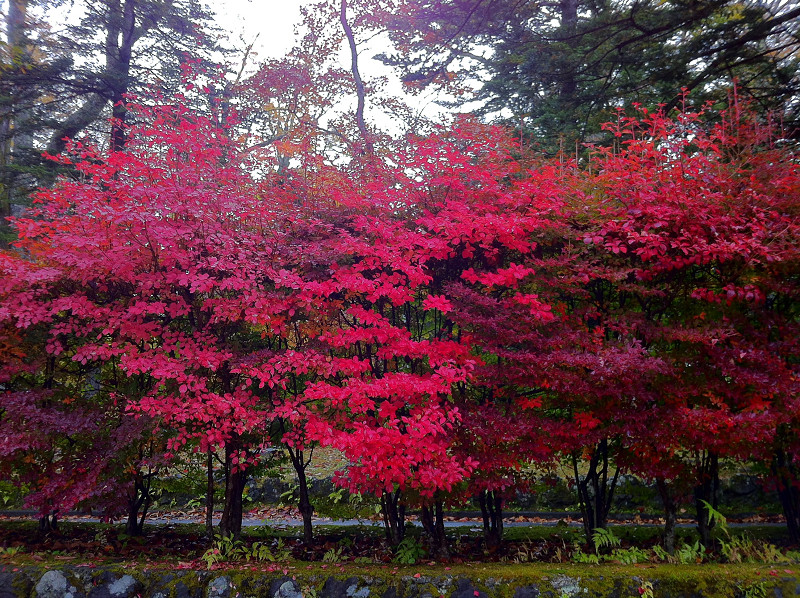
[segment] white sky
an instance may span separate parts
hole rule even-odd
[[[257,61],[280,57],[290,50],[295,40],[295,28],[301,21],[300,8],[311,0],[207,0],[209,6],[217,15],[216,24],[224,30],[230,32],[232,45],[241,49],[254,42],[254,50],[257,54]],[[387,77],[386,92],[397,96],[404,95],[403,86],[398,77],[391,69],[371,57],[390,48],[378,46],[382,36],[375,36],[367,47],[359,46],[359,68],[362,78]],[[434,95],[430,93],[412,98],[410,102],[418,111],[430,117],[442,118],[449,111],[434,103]],[[382,128],[394,129],[381,115],[372,110],[367,97],[366,120],[378,121]],[[349,48],[343,45],[341,55],[341,66],[347,70],[351,68]]]
[[[230,33],[230,46],[243,49],[252,42],[257,56],[250,59],[249,69],[253,71],[259,62],[271,58],[279,58],[291,49],[295,40],[295,28],[301,22],[300,7],[311,0],[206,0],[208,6],[216,15],[217,26]],[[385,92],[397,96],[404,95],[403,86],[392,70],[371,57],[386,49],[379,46],[381,35],[371,41],[368,47],[359,47],[359,68],[363,78],[386,77],[388,81]],[[68,0],[53,12],[48,20],[56,29],[58,21],[65,22],[75,19],[80,13],[82,1],[72,2]],[[431,117],[441,118],[448,111],[435,104],[433,95],[412,98],[409,104],[415,106],[417,110]],[[350,70],[349,48],[343,46],[341,54],[341,67]],[[368,120],[383,121],[383,117],[372,110],[368,99],[366,115]],[[9,0],[0,0],[0,12],[5,16]],[[58,18],[53,21],[52,14],[57,14]]]
[[[246,45],[256,40],[255,48],[262,59],[281,57],[293,46],[295,25],[300,21],[300,6],[308,2],[300,0],[209,0],[209,6],[217,15],[218,26],[232,34],[232,40],[237,46]]]

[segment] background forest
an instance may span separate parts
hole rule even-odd
[[[128,533],[140,534],[160,480],[176,476],[191,457],[203,457],[209,530],[216,484],[224,486],[220,532],[239,537],[247,479],[280,453],[295,469],[306,543],[313,534],[307,474],[315,446],[336,448],[347,462],[334,481],[351,492],[377,497],[390,545],[404,541],[406,509],[419,509],[431,556],[447,555],[444,510],[474,498],[481,508],[487,545],[501,542],[504,501],[530,482],[528,472],[569,464],[588,539],[606,525],[620,474],[631,473],[656,487],[665,513],[664,549],[673,553],[678,510],[692,503],[702,543],[708,544],[718,497],[720,462],[748,462],[780,499],[792,543],[800,543],[800,352],[800,178],[795,137],[800,120],[800,9],[793,2],[672,1],[343,0],[305,5],[296,45],[282,58],[256,62],[247,48],[226,47],[209,10],[192,0],[114,0],[80,3],[83,18],[54,27],[51,4],[11,0],[6,8],[0,84],[0,455],[2,480],[23,489],[25,505],[38,510],[43,531],[69,509],[101,510],[105,518],[127,518]],[[386,79],[362,77],[359,54],[375,48],[403,82],[406,94],[388,94]],[[433,89],[451,115],[432,119],[419,106]]]

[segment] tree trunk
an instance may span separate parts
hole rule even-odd
[[[146,474],[137,472],[134,482],[134,489],[128,500],[128,518],[126,522],[126,534],[133,536],[142,536],[145,519],[152,503],[151,486],[151,481],[154,473],[151,471]]]
[[[5,239],[10,227],[7,220],[11,215],[11,190],[12,180],[9,172],[9,168],[11,161],[12,136],[11,125],[11,118],[10,114],[4,114],[0,119],[0,248],[4,249],[8,248],[9,242]]]
[[[381,499],[381,505],[386,537],[391,546],[395,547],[401,543],[405,536],[405,505],[401,502],[402,492],[399,488],[392,492],[383,492]]]
[[[429,553],[431,558],[439,560],[449,559],[450,555],[445,532],[443,516],[443,502],[439,500],[430,506],[423,506],[421,512],[421,521],[429,548]]]
[[[140,525],[139,516],[139,511],[143,503],[143,496],[139,493],[138,481],[137,481],[134,488],[133,495],[128,497],[128,516],[125,527],[125,533],[130,536],[141,536],[143,529],[143,519]]]
[[[800,544],[800,482],[796,465],[783,449],[777,449],[771,467],[777,486],[777,492],[784,512],[791,544]]]
[[[9,51],[12,55],[12,60],[15,59],[19,62],[26,62],[26,57],[22,55],[25,51],[25,46],[27,43],[27,31],[28,33],[27,18],[29,0],[10,0],[8,7],[7,23],[6,24],[7,42],[9,46]]]
[[[129,502],[128,516],[125,527],[125,533],[130,536],[138,536],[142,535],[143,527],[139,525],[138,508],[133,503]]]
[[[709,518],[710,514],[703,501],[708,503],[716,510],[718,506],[719,484],[719,464],[718,455],[711,451],[701,451],[695,455],[695,468],[698,482],[694,490],[694,496],[696,511],[697,528],[701,543],[707,548],[711,548],[711,532],[716,522]]]
[[[566,38],[573,37],[577,30],[578,20],[578,8],[579,0],[560,0],[559,4],[561,21],[561,28],[562,35]],[[575,67],[566,70],[559,74],[560,82],[559,94],[562,100],[567,102],[574,101],[577,88]]]
[[[5,93],[3,114],[0,118],[0,247],[5,248],[9,246],[9,241],[12,234],[7,218],[14,214],[14,205],[24,201],[25,196],[36,186],[33,177],[20,171],[18,163],[33,151],[33,137],[26,122],[30,116],[30,111],[24,107],[25,102],[19,97],[20,92],[13,87]],[[6,21],[6,38],[9,63],[6,67],[13,73],[12,78],[18,73],[23,73],[30,68],[32,46],[28,36],[29,30],[27,15],[30,2],[26,0],[9,0]]]
[[[490,552],[496,550],[502,542],[503,530],[502,498],[498,491],[485,490],[480,493],[478,497],[483,520],[483,530],[484,540],[487,548]]]
[[[340,22],[347,38],[351,54],[351,72],[353,76],[357,94],[356,122],[364,144],[365,149],[365,153],[371,156],[374,152],[374,147],[367,129],[364,117],[366,94],[365,86],[361,78],[358,63],[358,53],[354,34],[347,17],[347,0],[341,0],[340,5]]]
[[[310,545],[313,541],[313,533],[312,518],[314,509],[310,499],[306,469],[309,463],[305,458],[304,451],[295,450],[291,447],[287,447],[291,461],[297,475],[299,491],[299,500],[298,507],[303,520],[303,542]]]
[[[231,439],[225,446],[225,502],[222,517],[220,523],[220,530],[222,535],[238,540],[241,534],[243,511],[243,494],[246,482],[246,474],[239,464],[234,464],[232,460],[233,455],[240,449],[240,442]]]
[[[663,535],[664,548],[668,554],[674,555],[677,518],[677,505],[670,488],[665,479],[660,477],[656,479],[656,485],[663,504],[665,516],[665,525]]]
[[[149,18],[141,21],[141,25],[137,27],[136,12],[140,0],[114,0],[107,2],[108,18],[108,28],[104,48],[106,63],[104,81],[108,88],[107,99],[112,103],[112,117],[110,139],[110,147],[112,151],[122,151],[127,140],[127,132],[125,128],[125,122],[128,112],[125,95],[129,92],[132,57],[134,45],[147,31],[157,25],[158,19]]]
[[[41,536],[49,533],[58,531],[58,509],[53,509],[39,518],[39,522],[38,531]]]
[[[587,543],[591,543],[594,530],[600,528],[606,528],[608,516],[621,469],[617,467],[613,476],[609,481],[610,457],[608,439],[603,438],[595,448],[591,457],[587,473],[582,480],[579,474],[577,453],[572,455],[573,466],[578,497],[583,519],[584,531]]]
[[[210,447],[207,452],[207,459],[206,468],[207,470],[205,511],[205,522],[206,534],[210,541],[214,535],[213,522],[213,515],[215,503],[214,495],[215,489],[213,464],[214,452]]]
[[[112,104],[112,117],[110,143],[111,151],[122,151],[128,136],[125,127],[127,112],[125,95],[129,90],[130,72],[133,46],[137,38],[135,23],[135,14],[136,0],[125,0],[121,6],[114,2],[109,21],[108,36],[106,42],[107,81],[110,86],[110,100]]]
[[[152,30],[168,24],[171,2],[144,2],[140,0],[105,0],[102,4],[103,12],[97,17],[106,27],[102,50],[105,66],[99,77],[101,83],[94,92],[86,96],[82,106],[57,123],[48,143],[47,152],[55,155],[61,153],[65,146],[64,137],[72,138],[92,123],[99,119],[110,101],[112,108],[112,118],[109,145],[112,151],[121,151],[128,139],[125,124],[128,113],[125,96],[130,90],[133,50],[138,40]]]

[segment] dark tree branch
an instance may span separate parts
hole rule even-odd
[[[364,142],[367,154],[374,154],[374,149],[366,125],[364,117],[366,98],[365,87],[361,78],[358,65],[358,56],[356,43],[353,31],[347,19],[347,0],[341,0],[340,21],[348,41],[351,54],[351,68],[355,83],[357,96],[357,100],[356,119],[358,128]]]

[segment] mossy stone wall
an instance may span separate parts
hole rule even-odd
[[[24,566],[0,565],[0,598],[547,598],[722,598],[792,598],[800,595],[800,579],[792,569],[773,569],[755,566],[728,566],[722,565],[633,567],[524,565],[459,567],[457,571],[429,567],[394,569],[340,569],[334,574],[322,569],[293,571],[287,574],[247,570],[192,571],[120,566]]]

